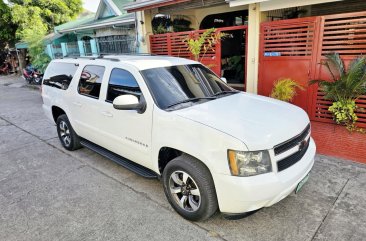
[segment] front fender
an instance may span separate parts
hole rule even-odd
[[[153,138],[152,158],[154,161],[154,167],[155,171],[159,172],[158,161],[159,152],[162,147],[169,147],[179,150],[196,158],[203,162],[208,167],[211,172],[230,175],[230,170],[228,165],[227,150],[230,149],[246,151],[247,149],[244,143],[237,139],[227,134],[213,128],[191,120],[186,119],[177,115],[172,112],[166,112],[155,108],[154,115],[152,140]]]

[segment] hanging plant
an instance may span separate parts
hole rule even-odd
[[[152,21],[152,29],[154,34],[161,34],[165,33],[170,32],[169,29],[172,23],[172,22],[169,16],[161,16],[157,17],[154,17]]]
[[[174,32],[191,31],[192,29],[191,27],[190,29],[191,21],[185,18],[185,16],[179,16],[175,18],[172,23],[173,29]]]

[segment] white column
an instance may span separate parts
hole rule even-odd
[[[67,50],[67,44],[65,43],[61,43],[62,54],[64,58],[68,53]]]
[[[80,40],[78,42],[79,52],[81,57],[85,56],[86,54],[85,55],[84,42]]]
[[[258,82],[259,52],[259,45],[260,25],[261,19],[260,4],[249,4],[249,10],[248,8],[249,13],[248,20],[248,37],[247,60],[247,84],[246,88],[247,92],[253,93],[257,93]]]
[[[151,14],[149,10],[144,10],[146,11],[140,11],[136,13],[137,21],[137,27],[139,46],[138,52],[143,53],[148,53],[150,52],[149,39],[149,35],[152,34],[152,29],[151,20],[152,22]]]

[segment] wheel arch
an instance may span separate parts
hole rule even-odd
[[[203,161],[199,158],[189,153],[182,151],[179,149],[167,146],[164,146],[160,148],[158,156],[158,167],[160,174],[162,174],[164,169],[168,163],[178,156],[186,155],[191,157],[202,163],[202,164],[206,166],[206,167],[212,175],[212,172],[208,165]]]
[[[55,124],[57,121],[57,119],[60,115],[65,114],[67,113],[61,108],[57,106],[52,106],[51,111],[52,109],[52,114]]]

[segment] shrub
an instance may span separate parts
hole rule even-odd
[[[350,64],[347,70],[339,54],[335,53],[326,56],[327,60],[322,63],[328,70],[332,78],[332,81],[320,80],[314,80],[310,81],[310,84],[319,84],[320,90],[325,93],[324,99],[333,101],[333,104],[328,109],[333,115],[334,120],[338,124],[345,125],[349,131],[355,131],[364,132],[364,130],[355,126],[355,124],[358,118],[355,111],[361,111],[361,109],[356,106],[355,102],[361,95],[366,94],[366,57],[362,56],[355,58]]]
[[[273,88],[270,96],[273,98],[288,102],[291,102],[296,95],[297,93],[297,89],[302,90],[304,90],[304,87],[299,84],[295,81],[289,78],[284,78],[276,81]]]

